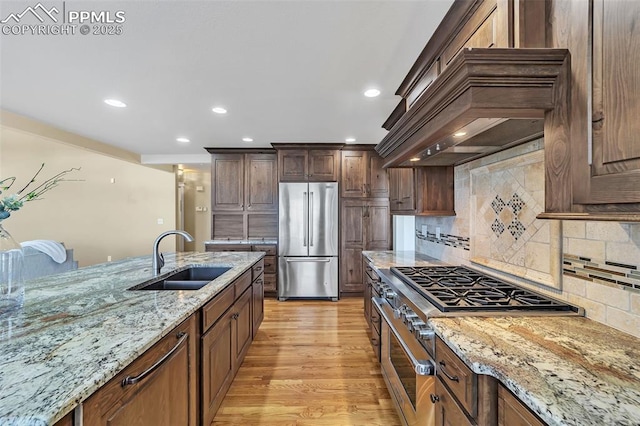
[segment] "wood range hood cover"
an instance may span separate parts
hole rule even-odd
[[[385,167],[396,166],[431,166],[456,165],[542,136],[545,115],[559,108],[566,108],[570,65],[569,51],[565,49],[527,48],[463,48],[406,112],[402,110],[404,99],[384,125],[390,131],[375,149],[385,160]]]

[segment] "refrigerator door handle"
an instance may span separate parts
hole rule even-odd
[[[285,261],[289,263],[302,262],[306,262],[323,263],[327,263],[331,262],[331,258],[319,259],[299,258],[289,258]]]
[[[309,221],[308,216],[309,210],[308,203],[307,192],[303,192],[303,214],[305,223],[304,224],[303,246],[308,247],[307,243],[309,226]]]
[[[309,207],[310,220],[311,226],[309,226],[309,240],[310,242],[308,246],[313,247],[313,231],[314,221],[313,217],[314,205],[314,193],[310,191],[310,209]]]

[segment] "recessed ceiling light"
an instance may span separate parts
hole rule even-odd
[[[104,100],[104,102],[109,105],[114,107],[123,108],[127,106],[125,103],[119,100],[115,99],[108,99]]]
[[[247,142],[253,142],[253,139],[249,137],[244,137],[243,136],[242,141]]]
[[[364,94],[367,97],[376,97],[380,95],[380,90],[373,88],[365,91]]]
[[[454,133],[454,136],[457,137],[461,137],[466,135],[468,133],[464,131],[462,131]]]
[[[352,143],[356,141],[356,139],[352,137],[349,137],[345,139],[345,142],[348,143]]]
[[[226,114],[227,112],[227,110],[225,108],[221,107],[216,107],[212,108],[212,110],[214,113],[221,114]]]
[[[179,137],[175,140],[182,143],[187,143],[191,141],[187,138],[183,137]]]
[[[412,162],[416,162],[421,160],[420,158],[416,157],[412,158],[409,160]]]

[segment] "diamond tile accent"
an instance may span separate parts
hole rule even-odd
[[[505,227],[503,223],[497,219],[494,219],[496,220],[492,223],[491,228],[496,235],[499,236],[504,232]]]
[[[507,202],[507,206],[511,208],[515,215],[517,216],[519,213],[523,208],[525,204],[525,203],[520,197],[517,193],[514,193],[511,199]]]
[[[522,236],[522,235],[526,230],[525,226],[516,218],[507,226],[507,228],[516,240]]]
[[[505,208],[505,203],[497,194],[496,196],[492,202],[491,201],[491,206],[494,211],[498,214]]]

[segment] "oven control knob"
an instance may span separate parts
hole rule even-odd
[[[390,300],[395,298],[397,295],[394,291],[389,288],[383,291],[384,297],[385,298]]]
[[[426,323],[423,321],[419,319],[411,321],[410,321],[408,325],[409,331],[412,331],[421,329],[422,327],[426,327]]]
[[[417,330],[417,332],[416,336],[418,339],[425,340],[433,340],[435,333],[433,329],[429,328],[422,328],[424,329]]]
[[[419,319],[418,315],[412,312],[410,313],[406,313],[404,319],[404,323],[407,325],[409,325],[414,321]]]

